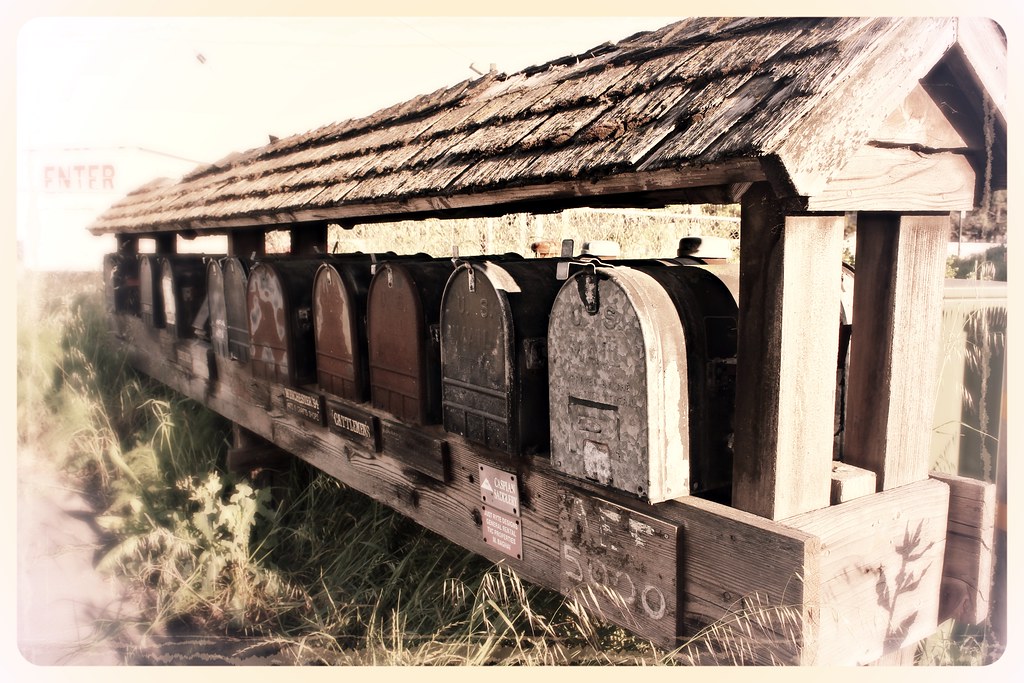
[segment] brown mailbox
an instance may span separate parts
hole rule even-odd
[[[351,260],[344,258],[322,263],[316,272],[313,284],[312,303],[316,361],[316,380],[321,390],[339,397],[358,402],[365,402],[369,397],[366,327],[366,307],[367,293],[372,274],[372,264],[368,259]]]
[[[227,323],[227,312],[225,303],[224,270],[222,259],[211,259],[207,264],[207,298],[209,314],[210,340],[214,353],[220,358],[229,358]]]
[[[367,310],[367,325],[371,400],[374,407],[387,411],[402,421],[414,425],[436,424],[441,422],[441,370],[439,324],[441,301],[445,286],[453,270],[450,259],[417,262],[389,262],[378,267],[369,287]]]
[[[312,285],[314,274],[323,261],[316,259],[294,260],[270,260],[254,263],[248,275],[246,295],[249,326],[251,371],[255,378],[292,386],[301,386],[316,381],[312,315]]]
[[[165,326],[174,338],[194,338],[193,324],[206,299],[206,267],[203,256],[197,255],[162,256],[159,260],[161,293],[164,309]]]
[[[443,423],[446,430],[488,447],[515,455],[548,451],[548,415],[546,347],[548,315],[560,284],[556,277],[557,259],[539,259],[524,261],[482,262],[461,263],[453,272],[444,291],[440,319],[441,339]]]
[[[737,307],[735,297],[718,277],[698,266],[635,263],[630,267],[585,266],[565,282],[552,308],[548,338],[552,464],[566,474],[621,490],[651,502],[723,489],[730,483]]]

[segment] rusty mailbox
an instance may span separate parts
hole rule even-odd
[[[255,378],[291,386],[301,386],[316,381],[312,313],[312,283],[316,270],[323,262],[319,259],[282,259],[255,262],[248,274],[246,296],[250,342],[251,371]]]
[[[161,299],[163,303],[165,326],[173,337],[182,339],[195,336],[193,326],[206,300],[206,270],[205,257],[200,255],[170,255],[159,258]]]
[[[651,502],[725,489],[730,483],[737,308],[735,296],[719,278],[700,266],[631,263],[630,267],[586,266],[566,281],[553,305],[548,336],[552,465],[564,473],[614,488]]]
[[[443,295],[440,319],[441,338],[443,423],[446,430],[488,447],[515,455],[548,451],[547,346],[548,314],[561,283],[555,278],[559,259],[538,259],[529,261],[469,262],[460,264],[451,274]]]
[[[207,264],[206,272],[207,282],[207,298],[209,314],[210,340],[215,355],[222,358],[229,358],[228,336],[227,329],[227,311],[225,301],[224,270],[223,261],[219,259],[211,259]]]
[[[441,301],[445,286],[453,270],[451,260],[431,260],[427,261],[389,262],[379,267],[370,284],[367,309],[370,392],[373,406],[388,412],[405,422],[416,426],[441,423],[441,369],[439,324]]]
[[[314,275],[312,299],[314,335],[316,359],[316,380],[321,390],[355,402],[365,402],[369,397],[369,392],[366,326],[367,293],[372,275],[372,265],[369,259],[343,258],[322,263]]]

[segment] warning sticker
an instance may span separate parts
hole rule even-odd
[[[520,506],[518,485],[516,475],[482,464],[479,467],[479,476],[481,491],[481,502],[489,506],[520,517]]]
[[[498,510],[489,509],[483,505],[481,510],[483,538],[484,542],[510,556],[522,560],[522,533],[520,520],[510,516]]]

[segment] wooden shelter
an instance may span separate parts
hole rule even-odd
[[[936,356],[949,213],[976,208],[986,193],[1006,187],[1006,38],[997,25],[985,20],[950,18],[703,18],[687,20],[509,75],[494,73],[393,106],[368,117],[329,125],[199,167],[178,181],[153,181],[115,204],[89,228],[96,234],[116,233],[120,251],[134,253],[139,238],[155,237],[158,252],[174,252],[175,235],[226,234],[231,255],[261,254],[267,230],[290,229],[293,254],[327,251],[327,226],[408,219],[554,212],[573,207],[651,207],[683,203],[739,203],[742,208],[733,482],[730,505],[691,496],[650,505],[560,475],[544,457],[496,454],[431,425],[390,438],[434,451],[443,465],[440,477],[425,477],[390,454],[379,428],[385,414],[366,406],[349,406],[338,422],[319,429],[281,403],[282,387],[252,378],[237,364],[222,361],[212,373],[207,343],[200,339],[176,341],[176,354],[163,354],[166,333],[130,319],[122,341],[137,366],[259,435],[481,555],[504,561],[528,579],[579,596],[608,618],[669,647],[697,627],[756,603],[795,610],[797,627],[776,626],[752,659],[813,664],[865,663],[894,655],[933,632],[946,616],[977,622],[987,613],[994,500],[989,485],[958,478],[928,476],[928,447],[936,381],[929,359]],[[857,217],[857,261],[844,464],[832,462],[843,230],[851,213]],[[517,488],[518,556],[492,544],[478,479],[496,470],[511,476]]]

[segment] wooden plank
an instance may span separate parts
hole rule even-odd
[[[876,473],[878,488],[884,490],[927,478],[937,373],[934,361],[939,349],[948,216],[905,216],[869,213],[857,215],[857,273],[854,290],[854,328],[850,360],[844,462]]]
[[[900,106],[891,113],[877,130],[873,131],[871,137],[872,141],[905,146],[918,146],[934,150],[946,150],[963,149],[969,146],[957,131],[937,104],[921,85],[917,85]]]
[[[582,205],[590,198],[666,190],[678,190],[766,180],[760,158],[747,158],[691,167],[679,167],[644,173],[620,173],[597,180],[569,180],[450,196],[425,196],[408,199],[366,203],[239,217],[184,219],[176,223],[138,225],[123,229],[89,228],[93,234],[119,233],[124,234],[170,231],[185,229],[216,233],[235,228],[248,228],[320,221],[340,221],[353,222],[439,213],[470,209],[485,209],[491,215],[507,214],[509,205],[529,201],[564,202],[565,208]]]
[[[983,624],[988,619],[992,592],[995,546],[996,485],[960,476],[931,472],[930,477],[948,485],[951,490],[939,617],[940,622],[950,618],[966,624]]]
[[[736,427],[732,502],[735,507],[773,519],[779,519],[829,505],[834,421],[836,359],[838,347],[843,216],[784,216],[776,198],[766,184],[757,184],[743,195],[742,207],[737,372]]]
[[[805,649],[801,664],[842,665],[867,664],[930,635],[937,629],[946,539],[949,486],[936,480],[926,480],[835,506],[786,519],[783,523],[816,536],[821,541],[820,580],[816,594],[807,598],[821,607],[818,638]]]
[[[679,526],[626,508],[567,486],[559,488],[560,514],[559,518],[561,574],[560,592],[575,599],[591,612],[631,630],[652,634],[657,642],[674,644],[679,631],[682,612],[677,606],[681,551]]]
[[[212,385],[200,375],[189,379],[158,355],[163,331],[145,329],[139,319],[122,316],[134,340],[129,358],[136,367],[258,435],[469,550],[514,568],[524,579],[559,591],[564,582],[563,550],[558,520],[563,509],[558,491],[569,483],[564,476],[552,469],[546,457],[516,458],[483,450],[435,426],[420,429],[425,437],[446,441],[449,447],[448,473],[444,484],[387,454],[284,412],[283,387],[253,381],[242,364],[218,358],[218,380]],[[811,535],[717,503],[690,497],[652,507],[633,498],[574,480],[573,489],[634,513],[638,522],[649,516],[682,531],[680,566],[674,613],[668,610],[669,598],[656,631],[639,633],[669,648],[707,624],[717,621],[745,631],[744,619],[756,611],[763,648],[754,653],[756,663],[796,662],[804,628],[812,628],[817,617],[802,608],[805,581],[814,582],[817,540]],[[523,559],[512,558],[484,542],[481,527],[481,491],[478,479],[481,464],[517,474],[520,490]],[[260,384],[272,403],[268,408],[249,391],[252,384]],[[381,421],[389,416],[364,404],[358,410]],[[666,638],[665,624],[681,624],[675,638]],[[647,595],[649,607],[656,608],[654,592]]]
[[[866,144],[853,154],[839,173],[833,175],[820,191],[808,197],[808,209],[814,211],[965,211],[975,208],[976,173],[964,154],[947,152],[926,154],[914,149],[879,147]]]
[[[877,626],[879,607],[866,616],[858,612],[880,584],[872,570],[891,578],[895,558],[908,543],[900,533],[921,528],[920,542],[931,543],[937,518],[945,535],[946,485],[929,481],[778,522],[693,496],[653,506],[585,482],[569,482],[542,457],[515,458],[482,450],[436,427],[422,428],[423,435],[449,442],[450,464],[446,485],[421,474],[386,453],[380,453],[285,412],[281,385],[263,385],[271,403],[268,409],[250,399],[250,379],[244,365],[218,358],[218,380],[212,384],[200,374],[187,378],[173,362],[157,356],[166,332],[145,328],[139,319],[123,316],[130,331],[132,362],[156,379],[206,404],[232,421],[469,550],[512,567],[526,580],[558,590],[580,572],[565,557],[564,537],[568,526],[558,523],[566,502],[559,492],[570,488],[583,497],[596,498],[641,524],[653,518],[652,529],[678,530],[675,610],[667,596],[663,614],[655,591],[646,595],[657,625],[628,622],[639,634],[667,647],[688,641],[699,651],[704,639],[687,640],[701,628],[714,623],[719,634],[728,632],[743,652],[704,651],[708,662],[738,659],[746,663],[858,663],[883,656],[889,631],[866,628],[865,623]],[[483,541],[480,464],[514,473],[519,481],[522,558],[511,557]],[[620,588],[624,599],[630,595],[628,579],[592,565],[592,587]],[[927,587],[899,593],[893,614],[907,621],[906,603],[931,601]],[[663,589],[673,579],[663,574],[645,582],[634,571],[631,580]],[[917,576],[924,559],[907,554],[909,576]],[[590,534],[588,557],[597,557],[601,530]],[[928,620],[925,614],[912,623],[908,637],[916,637]],[[383,420],[387,414],[362,405],[363,412]],[[586,557],[569,553],[586,570]],[[659,557],[671,553],[670,544],[659,550]],[[666,624],[678,624],[673,639]],[[941,505],[934,503],[941,488]]]
[[[831,494],[831,504],[835,505],[876,493],[875,473],[838,462],[833,462],[832,467]]]
[[[766,148],[776,151],[789,174],[798,195],[816,196],[831,173],[845,165],[845,160],[866,141],[869,133],[895,109],[955,41],[955,20],[949,18],[911,17],[898,20],[878,19],[876,27],[862,31],[841,45],[841,54],[850,56],[839,63],[839,69],[822,75],[813,89],[818,95],[805,103],[806,111],[791,113],[799,123],[799,134],[788,126],[777,130],[777,139],[766,141]],[[830,82],[833,87],[820,87],[822,82]]]

